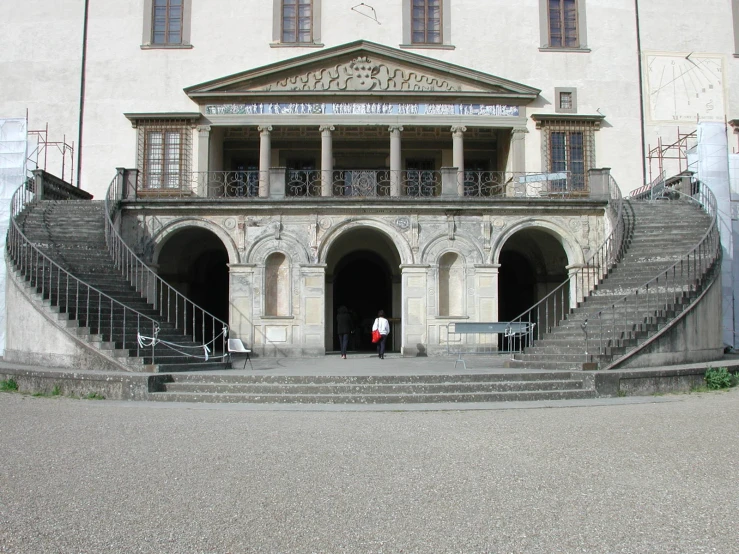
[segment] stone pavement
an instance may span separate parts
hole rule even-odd
[[[620,398],[602,406],[462,411],[427,411],[337,412],[282,412],[233,406],[215,409],[202,405],[79,400],[0,393],[0,552],[13,553],[467,553],[736,553],[736,514],[739,507],[739,389],[727,393],[695,394],[642,399],[639,404],[624,404]]]

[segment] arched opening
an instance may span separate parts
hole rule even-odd
[[[372,351],[376,348],[371,341],[371,326],[379,310],[383,309],[391,323],[391,334],[387,343],[387,351],[397,351],[400,347],[400,259],[395,247],[387,236],[373,229],[362,228],[349,231],[335,241],[327,258],[327,312],[326,351],[339,350],[338,338],[334,325],[336,314],[340,306],[345,306],[353,317],[355,329],[349,339],[349,351]]]
[[[265,262],[265,315],[270,316],[286,316],[290,314],[290,273],[288,260],[284,254],[278,252],[270,255]]]
[[[499,274],[498,307],[499,321],[510,321],[520,315],[542,299],[567,279],[567,255],[558,237],[545,230],[533,228],[527,228],[512,235],[503,246],[499,258],[500,267]],[[569,290],[564,290],[561,294],[557,294],[547,308],[533,314],[530,320],[540,325],[551,325],[556,314],[562,314],[569,306]],[[548,321],[542,320],[548,317]]]
[[[463,316],[466,312],[464,305],[464,283],[465,279],[464,264],[464,259],[456,253],[452,252],[448,252],[439,259],[439,316]]]
[[[167,238],[160,251],[158,262],[160,277],[188,299],[209,313],[224,321],[228,322],[229,285],[228,254],[226,248],[217,236],[210,231],[195,227],[190,227],[178,231]],[[196,335],[199,336],[201,329],[196,328]],[[210,329],[206,329],[206,334],[210,334]],[[188,320],[186,325],[193,325]]]

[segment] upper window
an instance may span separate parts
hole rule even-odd
[[[450,5],[452,0],[403,0],[403,43],[400,47],[411,48],[453,48],[450,41],[451,29],[450,17],[451,11]]]
[[[154,0],[152,44],[181,44],[182,40],[183,0]]]
[[[308,43],[312,42],[312,0],[282,0],[282,42],[287,43]]]
[[[577,17],[577,5],[576,0],[549,0],[548,12],[549,28],[549,46],[556,48],[575,48],[579,47]]]
[[[273,46],[320,46],[320,22],[321,0],[273,0],[274,21],[273,28]]]
[[[190,24],[191,0],[145,0],[143,48],[190,48]]]
[[[412,11],[412,43],[416,44],[420,43],[424,44],[426,43],[437,44],[442,42],[442,29],[441,25],[442,17],[442,11],[441,0],[413,0]]]
[[[541,45],[543,49],[560,50],[570,50],[587,51],[586,42],[585,7],[585,0],[540,0],[540,11]]]

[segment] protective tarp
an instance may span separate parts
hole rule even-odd
[[[734,253],[733,266],[733,275],[736,279],[739,274],[739,154],[729,154],[729,161],[730,186],[731,190],[731,218]],[[739,345],[739,339],[737,336],[737,330],[739,322],[739,280],[734,285],[733,309],[734,335],[733,347],[736,349]]]
[[[11,119],[0,119],[0,246],[4,254],[7,231],[10,219],[10,201],[13,194],[21,185],[26,177],[27,137],[27,123],[25,118],[13,118]],[[6,309],[6,269],[5,256],[0,254],[0,357],[5,355],[7,314]]]
[[[734,273],[734,231],[732,221],[731,190],[730,186],[727,134],[725,123],[701,122],[698,126],[698,141],[697,145],[698,157],[696,177],[711,189],[717,201],[718,217],[723,253],[721,276],[722,276],[722,293],[723,343],[732,347],[736,347],[734,319],[735,292]]]

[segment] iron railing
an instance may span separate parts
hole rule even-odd
[[[196,195],[211,198],[254,198],[259,197],[260,172],[256,170],[243,170],[241,171],[221,171],[199,172],[193,173],[190,188]],[[261,180],[265,183],[267,176],[266,171]]]
[[[159,276],[142,260],[132,251],[119,234],[116,222],[118,220],[121,194],[124,184],[123,174],[121,171],[110,184],[105,199],[106,220],[105,225],[105,236],[107,245],[115,265],[136,290],[157,310],[162,320],[170,323],[193,341],[207,347],[210,354],[203,357],[210,358],[225,359],[228,355],[226,344],[228,333],[228,324],[200,307],[176,290]],[[182,355],[176,345],[170,345],[177,354]],[[151,334],[150,338],[157,337]]]
[[[586,350],[592,360],[599,356],[608,361],[625,340],[635,338],[634,333],[640,331],[656,331],[669,317],[684,309],[692,302],[699,292],[707,287],[715,276],[722,256],[716,199],[708,187],[698,181],[691,184],[692,194],[687,194],[675,188],[670,188],[670,192],[682,200],[695,203],[712,218],[710,226],[696,245],[672,265],[653,278],[614,301],[608,307],[585,314],[591,324],[586,337]],[[633,329],[633,322],[638,322],[643,329]],[[630,325],[624,325],[623,321],[629,321]]]
[[[666,172],[663,170],[656,178],[649,183],[632,191],[629,196],[631,199],[640,200],[653,200],[660,197],[665,191]]]
[[[284,174],[284,196],[288,198],[309,198],[327,196],[338,198],[385,198],[389,197],[430,198],[439,196],[489,199],[498,198],[533,198],[552,199],[588,196],[589,189],[583,176],[567,172],[448,171],[413,169],[400,170],[350,169],[335,170],[287,169]],[[270,171],[245,170],[241,171],[222,171],[194,172],[156,187],[144,188],[138,178],[135,195],[142,198],[205,198],[250,199],[270,196]],[[279,174],[272,173],[272,178]]]
[[[458,173],[459,191],[461,196],[470,197],[509,197],[546,198],[581,197],[589,193],[582,178],[577,178],[567,171],[551,172],[513,172],[491,171],[465,171]]]
[[[16,190],[11,200],[11,220],[7,234],[6,249],[9,257],[16,269],[44,300],[88,330],[91,336],[98,335],[103,342],[113,342],[113,348],[126,351],[126,356],[133,351],[137,357],[154,356],[154,349],[140,346],[138,336],[141,332],[155,336],[159,327],[158,321],[125,305],[73,275],[54,261],[25,236],[18,223],[19,216],[35,202],[37,196],[33,190],[32,177]],[[58,199],[63,199],[58,188],[53,195]]]
[[[527,325],[533,331],[522,339],[525,343],[522,347],[529,346],[558,324],[570,311],[571,301],[574,305],[585,298],[608,272],[624,256],[625,238],[628,233],[624,216],[623,199],[618,185],[609,174],[609,202],[607,210],[612,227],[611,231],[602,244],[576,272],[533,306],[512,320],[511,323],[517,326]]]

